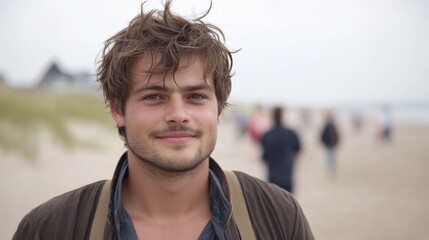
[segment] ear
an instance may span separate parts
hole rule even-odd
[[[115,122],[118,127],[122,127],[125,126],[125,117],[121,107],[117,100],[113,100],[109,102],[109,107],[111,115]]]

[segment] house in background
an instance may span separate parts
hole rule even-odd
[[[59,65],[53,61],[35,88],[45,90],[57,93],[82,93],[97,94],[98,86],[96,79],[94,74],[83,72],[75,74],[67,73],[60,69]]]
[[[4,75],[0,74],[0,89],[2,89],[9,88],[9,87],[6,80],[3,76]]]

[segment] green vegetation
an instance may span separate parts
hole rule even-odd
[[[112,127],[113,123],[109,116],[107,109],[101,97],[79,94],[70,94],[64,95],[40,91],[20,90],[0,90],[0,150],[11,152],[15,152],[22,155],[28,159],[35,159],[37,152],[37,138],[40,128],[49,129],[54,141],[66,148],[73,148],[79,145],[79,141],[75,138],[68,128],[66,123],[70,120],[89,121],[100,125]]]

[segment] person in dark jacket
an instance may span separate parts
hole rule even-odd
[[[301,149],[301,146],[299,138],[295,131],[287,127],[283,124],[282,117],[283,113],[281,107],[275,107],[272,113],[274,124],[273,128],[272,128],[262,136],[261,141],[263,149],[263,158],[268,165],[268,175],[269,181],[292,193],[293,191],[293,178],[294,162]]]
[[[321,132],[321,141],[326,151],[326,155],[328,171],[330,172],[330,174],[334,176],[336,173],[336,155],[335,151],[337,146],[339,142],[339,136],[337,128],[335,122],[334,115],[332,111],[327,111],[326,114],[325,119],[325,123]]]
[[[93,224],[99,227],[99,206],[107,200],[108,204],[99,239],[203,239],[208,240],[241,239],[244,231],[235,221],[233,207],[241,207],[231,203],[231,196],[243,193],[249,215],[252,228],[257,239],[313,239],[309,225],[296,200],[286,191],[240,172],[235,172],[243,192],[233,191],[222,170],[211,157],[216,142],[219,117],[226,105],[231,89],[232,63],[232,52],[225,47],[221,30],[213,25],[205,23],[202,19],[209,11],[197,19],[189,20],[172,13],[172,1],[166,1],[163,10],[147,10],[143,4],[139,15],[134,18],[128,26],[106,41],[97,73],[111,115],[117,126],[119,135],[123,140],[127,149],[119,161],[106,198],[101,198],[106,181],[97,182],[54,198],[34,209],[24,217],[17,229],[13,239],[93,239]]]

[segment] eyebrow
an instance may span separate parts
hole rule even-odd
[[[149,91],[166,91],[165,87],[161,85],[144,85],[140,87],[139,87],[131,92],[133,93],[131,94],[136,94],[140,92]]]
[[[189,92],[201,90],[205,90],[211,92],[215,92],[214,87],[211,86],[207,84],[198,84],[200,85],[195,85],[185,86],[181,88],[180,88],[182,92]]]
[[[165,92],[172,91],[163,85],[145,85],[143,86],[138,88],[133,91],[132,90],[132,94],[135,94],[146,91],[154,91]],[[214,87],[211,86],[207,84],[200,84],[196,85],[188,85],[180,88],[180,92],[189,92],[201,90],[205,90],[211,92],[215,92]]]

